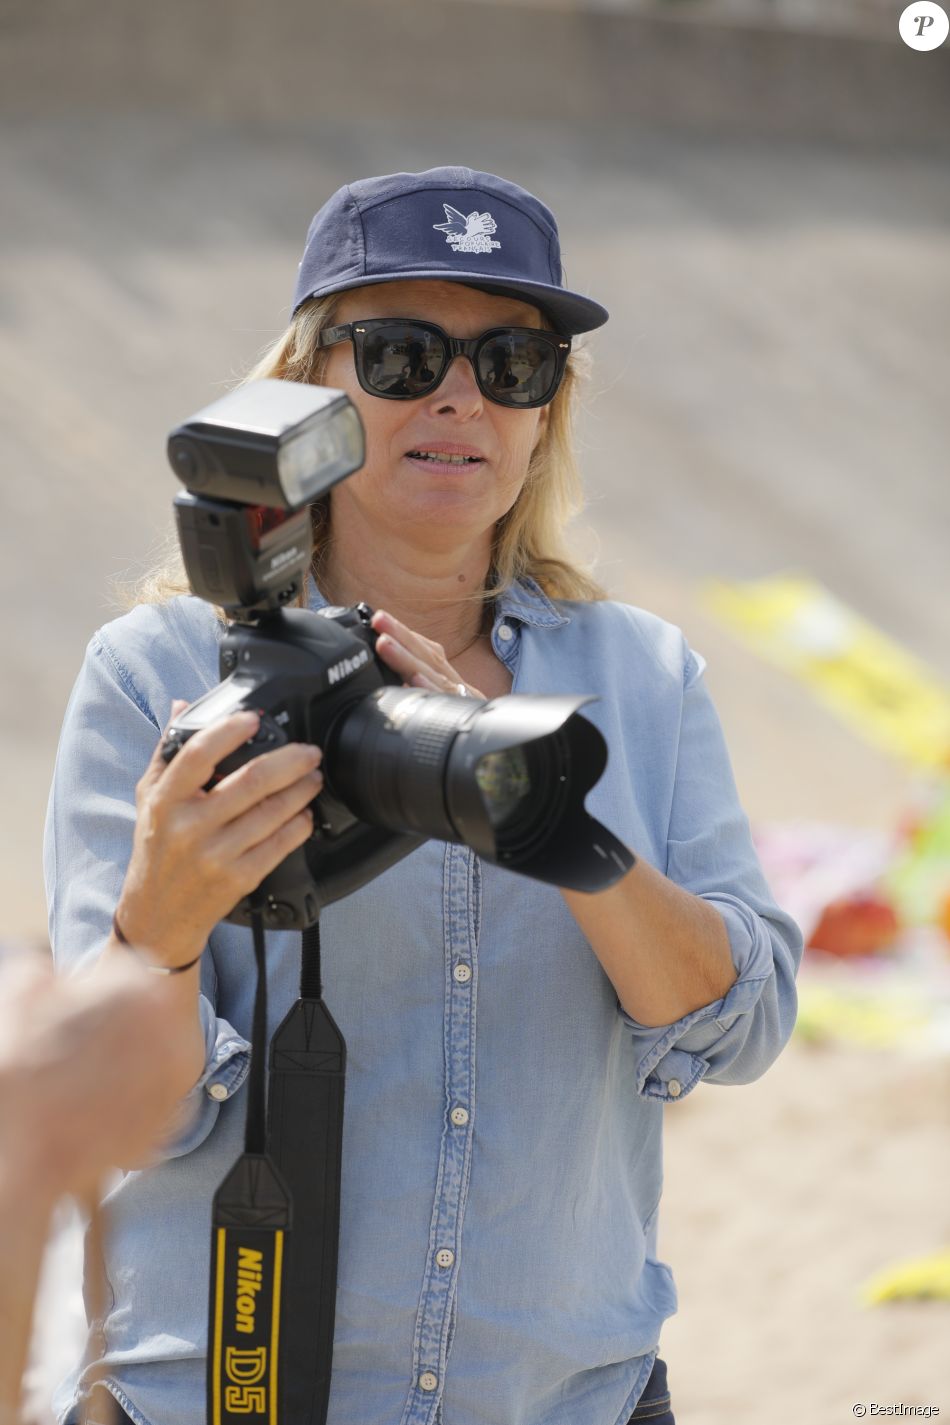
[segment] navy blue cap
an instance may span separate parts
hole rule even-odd
[[[430,279],[457,281],[487,292],[517,296],[544,310],[560,333],[571,335],[598,328],[609,316],[600,303],[564,288],[557,226],[553,214],[541,201],[519,186],[497,176],[464,168],[438,167],[419,173],[399,173],[361,180],[342,187],[325,203],[311,222],[293,296],[293,311],[310,298],[393,280]]]

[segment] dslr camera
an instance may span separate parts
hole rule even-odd
[[[551,884],[587,891],[604,889],[633,865],[631,853],[584,809],[584,797],[606,767],[607,749],[601,733],[578,711],[591,697],[512,695],[482,701],[407,687],[376,654],[371,609],[363,603],[314,611],[297,606],[313,556],[309,505],[363,465],[364,441],[359,415],[344,393],[324,387],[263,379],[239,388],[196,414],[168,436],[168,460],[186,489],[173,502],[184,563],[193,592],[222,610],[227,622],[219,657],[221,682],[175,718],[166,733],[163,755],[169,761],[198,730],[245,708],[261,712],[257,734],[218,766],[209,786],[251,759],[290,741],[307,741],[323,748],[324,788],[314,802],[314,830],[308,841],[265,878],[254,898],[267,927],[304,929],[317,922],[322,907],[358,889],[430,838],[466,844],[489,862]],[[225,919],[251,925],[251,898],[244,898]]]

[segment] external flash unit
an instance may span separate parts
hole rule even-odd
[[[208,406],[169,434],[167,455],[173,470],[188,490],[203,497],[293,511],[312,503],[364,463],[364,439],[359,414],[342,391],[309,384],[266,379],[244,385]]]
[[[202,410],[170,433],[167,449],[170,465],[187,489],[174,500],[179,537],[192,590],[238,621],[253,622],[263,614],[291,603],[300,593],[313,550],[309,506],[364,463],[364,435],[359,415],[344,392],[321,386],[267,379],[245,384]]]

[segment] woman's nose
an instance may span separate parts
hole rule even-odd
[[[453,358],[442,382],[429,398],[435,411],[442,413],[452,412],[461,417],[467,417],[475,414],[482,409],[484,399],[475,379],[474,371],[467,357],[460,355]]]

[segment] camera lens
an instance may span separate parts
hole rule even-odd
[[[393,829],[462,842],[512,868],[541,853],[552,837],[559,834],[568,808],[571,764],[570,739],[562,728],[563,710],[554,717],[535,699],[503,699],[490,703],[392,686],[368,695],[342,712],[325,743],[325,771],[328,789],[362,819]]]
[[[475,779],[483,798],[490,823],[497,830],[503,830],[509,819],[516,815],[519,806],[531,792],[532,783],[524,748],[516,747],[488,754],[479,763],[475,773]]]
[[[339,712],[322,741],[327,791],[356,817],[374,826],[465,845],[492,863],[555,885],[591,892],[611,884],[634,863],[630,851],[584,810],[584,796],[605,769],[607,752],[603,734],[577,710],[590,699],[571,696],[510,695],[485,702],[390,685],[355,699]]]
[[[362,819],[397,830],[407,830],[454,840],[454,831],[446,808],[445,770],[451,748],[461,728],[472,720],[480,705],[468,699],[393,687],[369,694],[345,709],[332,727],[325,745],[324,767],[328,789]]]

